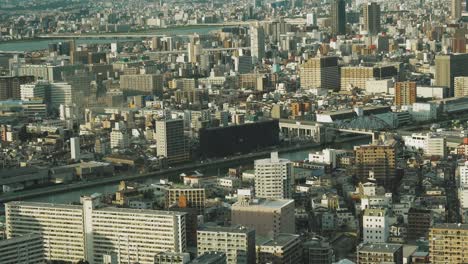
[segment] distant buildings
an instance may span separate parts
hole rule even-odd
[[[436,72],[435,73],[435,85],[440,86],[445,86],[450,88],[450,96],[454,96],[455,82],[454,77],[464,76],[468,76],[468,54],[450,54],[446,55],[437,55],[435,59]],[[453,0],[456,1],[460,0]]]
[[[290,198],[292,193],[292,187],[294,182],[293,175],[293,166],[292,162],[286,159],[280,159],[277,152],[272,152],[270,158],[257,160],[255,162],[255,191],[256,197],[262,198],[279,199]]]
[[[345,0],[333,0],[331,6],[331,20],[332,18],[331,25],[332,33],[335,35],[342,35],[346,34],[346,4]]]

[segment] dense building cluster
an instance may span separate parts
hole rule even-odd
[[[468,56],[467,49],[468,1],[372,1],[350,0],[158,1],[0,0],[0,263],[65,263],[118,264],[122,263],[287,264],[468,263]]]

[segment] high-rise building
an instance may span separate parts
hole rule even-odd
[[[429,253],[430,263],[434,264],[457,263],[468,263],[468,252],[466,249],[466,242],[468,239],[468,224],[454,224],[450,223],[448,224],[436,224],[429,230]]]
[[[6,220],[6,232],[7,238],[14,238],[19,237],[40,231],[44,242],[44,251],[46,260],[58,260],[75,262],[85,258],[85,236],[83,228],[83,207],[78,205],[68,205],[22,202],[10,202],[5,204]]]
[[[461,18],[462,9],[461,0],[451,0],[451,17],[453,20],[457,20]]]
[[[66,205],[28,202],[11,202],[6,204],[6,225],[8,238],[13,238],[32,233],[41,232],[44,243],[45,260],[51,260],[75,262],[85,259],[92,263],[103,263],[107,255],[114,255],[119,263],[127,262],[147,264],[154,263],[155,257],[159,252],[172,252],[181,253],[186,251],[185,213],[178,212],[104,207],[100,205],[99,197],[82,197],[83,205]]]
[[[366,243],[360,244],[357,248],[357,263],[360,264],[390,263],[399,264],[403,264],[403,246],[400,244],[392,244],[384,243],[386,244],[374,243]]]
[[[380,5],[377,3],[374,2],[370,3],[364,4],[363,9],[363,18],[364,28],[368,33],[370,35],[375,35],[379,33],[380,31],[380,16],[381,12],[380,9]]]
[[[468,96],[468,77],[455,77],[454,80],[454,96],[457,97],[461,97]]]
[[[444,86],[450,88],[449,96],[454,96],[454,77],[464,76],[468,77],[468,54],[455,54],[441,55],[437,55],[435,61],[436,65],[435,80],[435,86]]]
[[[34,82],[34,77],[32,76],[0,76],[0,100],[14,99],[19,100],[21,99],[21,90],[20,86],[23,84]]]
[[[396,175],[396,143],[394,142],[387,144],[380,144],[362,145],[355,148],[355,154],[356,174],[361,181],[365,181],[371,173],[373,174],[377,184],[386,188],[391,188],[394,183]]]
[[[273,238],[261,238],[257,237],[256,242],[256,246],[257,258],[256,263],[272,263],[283,264],[302,263],[302,259],[301,242],[299,235],[293,234],[280,234]]]
[[[272,152],[270,158],[265,159],[255,160],[254,167],[255,165],[255,193],[257,197],[262,198],[276,199],[291,198],[292,188],[294,183],[293,174],[293,163],[286,159],[280,159],[278,156],[278,152]]]
[[[295,233],[295,217],[294,200],[279,199],[275,200],[266,200],[262,199],[253,201],[249,199],[244,201],[243,200],[239,201],[232,205],[231,210],[231,223],[235,225],[240,225],[255,229],[257,236],[271,237],[275,237],[282,233]]]
[[[156,121],[156,128],[157,150],[157,154],[166,157],[168,164],[180,163],[188,160],[189,156],[188,151],[186,147],[186,141],[184,135],[184,119],[173,119],[171,120],[162,120]]]
[[[26,101],[32,99],[41,99],[46,102],[50,101],[49,100],[49,90],[50,84],[46,81],[37,81],[37,82],[29,84],[24,84],[20,85],[20,88],[21,100]]]
[[[255,240],[255,231],[242,226],[220,227],[210,227],[201,227],[197,233],[197,253],[199,256],[207,252],[224,252],[227,257],[227,264],[252,264],[256,263]]]
[[[61,105],[70,105],[77,102],[73,99],[77,98],[75,97],[73,91],[72,86],[67,83],[63,82],[59,83],[51,83],[50,88],[50,100],[51,106],[57,108]]]
[[[19,263],[26,264],[45,263],[44,254],[44,247],[42,238],[40,234],[35,234],[31,233],[26,235],[4,240],[0,240],[0,262],[3,264],[15,264]]]
[[[363,216],[363,239],[364,243],[386,243],[389,237],[389,223],[388,214],[386,209],[365,209]]]
[[[123,125],[124,124],[116,123],[110,134],[110,145],[111,149],[124,149],[128,147],[130,143],[130,139],[127,130]]]
[[[417,91],[416,82],[410,82],[406,81],[408,82],[396,82],[395,85],[395,105],[398,106],[411,105],[416,102],[416,97]]]
[[[408,212],[408,238],[414,240],[418,239],[422,237],[427,237],[429,230],[432,225],[432,214],[431,210],[419,208],[415,208],[411,207]]]
[[[463,28],[459,29],[456,29],[454,34],[452,38],[450,39],[450,43],[451,51],[454,53],[466,53],[466,43],[467,43],[465,35],[466,34],[466,30]]]
[[[366,89],[366,83],[371,80],[380,80],[385,79],[398,78],[398,70],[395,66],[391,65],[377,65],[373,66],[364,66],[352,67],[350,66],[341,68],[340,85],[340,91],[348,91],[352,88]]]
[[[319,57],[315,58],[311,58],[300,66],[300,71],[299,75],[301,88],[305,89],[316,88],[321,88],[334,90],[338,90],[340,86],[339,72],[338,63],[338,57]]]
[[[125,92],[131,94],[144,94],[161,95],[163,91],[163,80],[161,75],[157,74],[131,74],[127,75],[122,75],[120,78],[120,89]]]
[[[80,138],[78,137],[74,137],[70,138],[70,143],[71,159],[76,161],[80,160]]]
[[[334,0],[331,5],[331,14],[332,22],[331,20],[332,28],[332,33],[336,35],[342,35],[346,34],[346,1],[344,0]]]
[[[251,50],[251,54],[253,61],[253,63],[261,62],[265,54],[265,35],[263,27],[257,23],[258,24],[252,25],[250,27],[250,38]]]

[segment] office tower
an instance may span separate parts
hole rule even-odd
[[[250,26],[250,36],[251,54],[253,63],[261,62],[265,54],[265,35],[263,27],[257,23],[255,24]]]
[[[461,0],[451,0],[451,17],[453,20],[457,20],[461,18],[462,9]]]
[[[164,211],[102,207],[98,201],[99,197],[82,197],[83,205],[66,205],[28,202],[11,202],[6,204],[6,217],[7,237],[11,238],[40,231],[43,237],[45,257],[46,260],[68,261],[75,263],[80,260],[85,259],[93,263],[103,263],[107,255],[114,255],[118,262],[152,264],[156,255],[162,252],[172,252],[181,253],[186,250],[185,219],[185,213]]]
[[[85,258],[84,245],[85,241],[84,237],[83,222],[83,207],[78,205],[68,205],[50,204],[26,202],[11,202],[5,204],[6,220],[6,232],[7,238],[14,238],[19,237],[40,231],[44,242],[44,252],[46,260],[58,260],[74,262]]]
[[[468,54],[450,54],[446,55],[437,55],[435,61],[436,70],[435,75],[435,86],[445,86],[450,88],[449,96],[454,96],[454,78],[456,77],[463,76],[468,77]]]
[[[454,80],[454,96],[457,97],[461,97],[468,96],[468,77],[455,77]]]
[[[316,236],[302,244],[303,252],[303,262],[301,263],[308,264],[325,264],[334,263],[335,259],[334,249],[333,249],[331,244],[322,237]]]
[[[382,144],[362,145],[354,148],[355,156],[356,174],[361,181],[365,181],[369,176],[370,172],[373,174],[377,184],[383,186],[387,189],[392,187],[394,183],[396,175],[396,142],[386,144]]]
[[[316,88],[321,88],[333,90],[338,90],[340,86],[339,72],[338,61],[338,57],[319,57],[315,58],[311,58],[306,62],[300,65],[300,72],[299,72],[301,88],[305,89]]]
[[[44,247],[42,238],[40,234],[32,234],[28,234],[4,240],[0,240],[0,262],[3,264],[18,264],[16,263],[26,264],[45,263],[44,254]]]
[[[431,210],[427,209],[417,208],[411,207],[408,212],[408,239],[416,240],[422,237],[428,237],[429,230],[432,225],[432,214]]]
[[[363,18],[364,28],[368,33],[370,35],[376,35],[380,32],[381,28],[380,23],[380,16],[381,12],[380,9],[380,5],[374,2],[370,3],[364,4],[363,9]]]
[[[450,38],[450,45],[452,53],[466,53],[466,38],[465,36],[466,30],[463,28],[459,29],[456,29],[454,34],[452,38]]]
[[[365,209],[363,216],[363,239],[364,243],[386,243],[388,239],[389,235],[389,224],[388,213],[386,209]]]
[[[275,200],[262,199],[258,200],[249,200],[241,200],[232,205],[231,210],[231,223],[235,225],[240,225],[255,229],[257,236],[261,236],[273,238],[277,236],[281,233],[295,233],[295,217],[294,200],[279,199]]]
[[[235,70],[241,74],[243,74],[251,72],[253,68],[252,59],[252,57],[243,55],[244,56],[234,57],[235,61]]]
[[[183,185],[170,186],[171,187],[165,191],[166,193],[165,201],[166,203],[166,209],[172,206],[176,206],[180,208],[196,208],[201,214],[205,208],[206,200],[206,194],[204,188],[193,188]]]
[[[11,99],[20,100],[21,98],[21,90],[20,86],[23,84],[34,82],[34,77],[32,76],[12,76],[14,77],[6,76],[0,76],[0,100],[4,100]]]
[[[254,264],[256,259],[255,246],[255,231],[242,226],[220,227],[216,226],[212,227],[207,226],[199,228],[197,235],[197,254],[199,256],[207,252],[224,252],[227,257],[227,264]]]
[[[31,99],[41,99],[46,102],[50,101],[49,100],[49,90],[50,84],[46,81],[37,81],[37,82],[29,84],[24,84],[20,85],[20,92],[21,100],[25,101]]]
[[[72,137],[71,139],[70,137],[70,142],[71,158],[72,160],[79,161],[80,159],[80,138],[78,137]]]
[[[332,30],[332,34],[337,35],[342,35],[346,34],[346,1],[344,0],[333,0],[333,1],[331,5],[331,14],[332,22],[331,20]]]
[[[376,66],[368,67],[359,66],[355,67],[349,66],[341,68],[340,83],[340,91],[349,91],[353,88],[366,89],[366,83],[371,80],[380,80],[385,79],[398,78],[398,69],[393,65],[374,65]]]
[[[128,133],[126,129],[122,123],[116,123],[115,126],[110,134],[110,145],[111,149],[124,149],[128,147],[130,142],[129,141],[129,137]]]
[[[163,80],[161,75],[157,74],[131,74],[127,75],[122,75],[120,78],[120,89],[124,92],[130,95],[140,94],[151,95],[155,95],[160,96],[163,91]]]
[[[172,120],[162,120],[156,121],[156,128],[157,150],[158,155],[166,157],[169,164],[180,163],[188,160],[189,156],[188,151],[186,147],[186,143],[184,133],[184,119],[174,119]]]
[[[357,250],[357,263],[362,264],[388,263],[403,264],[403,246],[400,244],[389,244],[369,243],[366,243],[358,245]]]
[[[466,242],[468,239],[468,224],[458,224],[450,223],[448,224],[436,224],[429,230],[429,253],[430,263],[434,264],[457,263],[468,263],[468,252],[466,249]]]
[[[293,163],[286,159],[280,159],[278,156],[278,152],[272,152],[270,158],[265,159],[255,160],[254,164],[255,168],[255,193],[257,197],[261,198],[278,199],[289,198],[291,197],[292,189],[294,183],[293,174]]]
[[[301,243],[300,236],[295,234],[280,234],[274,238],[257,238],[256,246],[257,258],[256,263],[276,263],[280,264],[293,263],[302,263],[302,256]]]
[[[416,86],[416,82],[412,82],[406,81],[408,82],[396,82],[395,85],[395,105],[398,106],[411,105],[416,102],[416,94],[417,90]]]

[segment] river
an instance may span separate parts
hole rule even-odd
[[[20,41],[16,41],[0,42],[0,51],[32,51],[48,49],[48,43],[55,43],[63,41],[67,41],[67,39],[56,38],[58,39],[36,39]],[[172,29],[171,28],[156,30],[154,32],[155,35],[186,35],[195,33],[200,34],[206,34],[214,30],[221,29],[221,26],[206,26],[200,25],[199,27],[195,26],[188,26],[187,28],[179,27]],[[79,38],[75,40],[77,44],[105,44],[114,42],[118,42],[137,41],[138,38],[106,38],[106,34],[98,36],[98,38],[82,39]]]
[[[109,184],[82,189],[65,193],[50,194],[42,196],[35,197],[27,200],[28,201],[40,202],[59,203],[64,203],[79,202],[80,195],[90,195],[94,193],[112,193],[117,190],[118,184],[112,183],[114,184]],[[288,159],[295,161],[303,160],[307,158],[309,153],[312,152],[318,151],[321,149],[313,148],[314,149],[304,150],[293,152],[280,154],[280,157]],[[368,144],[371,139],[363,139],[351,142],[343,143],[333,146],[334,148],[347,149],[352,149],[356,145]],[[225,175],[227,172],[228,168],[220,168],[219,171],[216,169],[209,170],[204,172],[204,174],[209,175],[218,175],[216,174]],[[156,177],[154,178],[147,178],[140,181],[139,182],[147,184],[155,183],[159,182],[160,178]],[[169,179],[176,182],[179,178],[179,174],[169,175]],[[252,166],[253,162],[249,164],[244,164]]]

